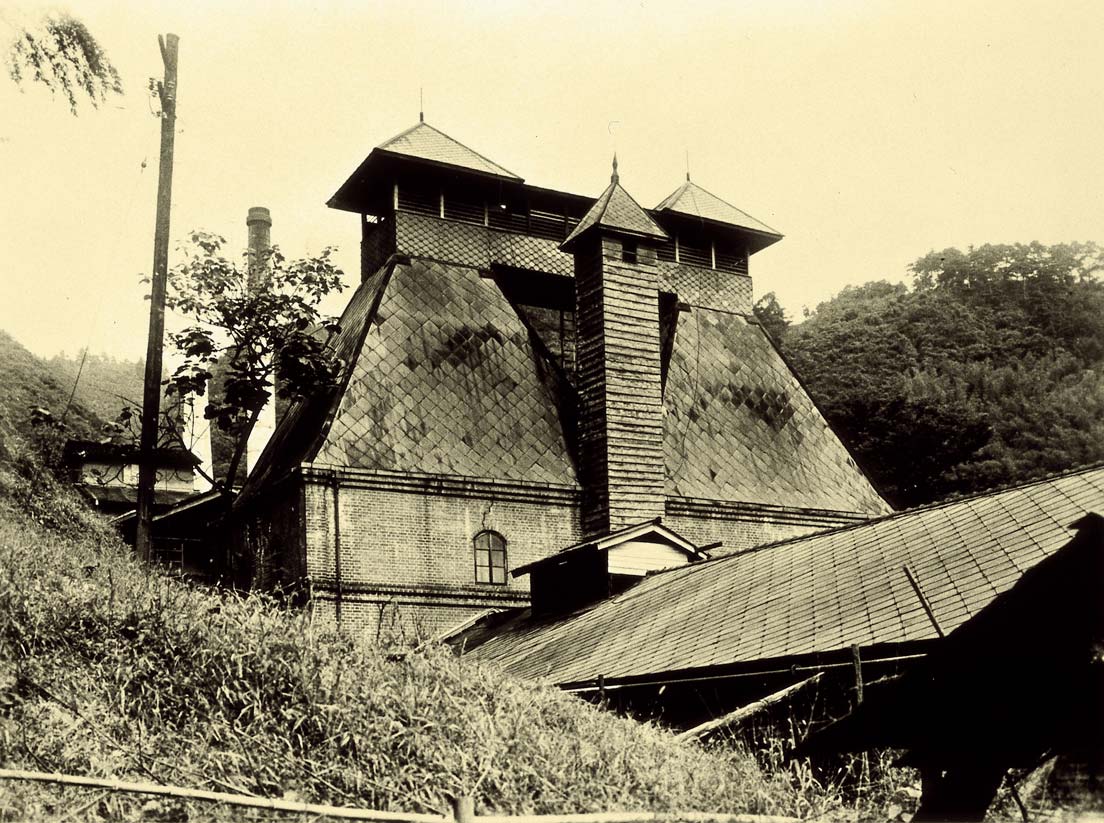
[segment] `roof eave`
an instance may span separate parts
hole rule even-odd
[[[765,241],[757,250],[764,248],[784,238],[784,234],[775,230],[768,231],[738,224],[701,216],[670,208],[657,207],[651,213],[662,215],[670,215],[682,219],[690,220],[701,223],[705,223],[715,227],[752,235]]]
[[[496,182],[520,185],[524,184],[524,179],[512,173],[505,175],[430,159],[377,147],[370,152],[357,168],[326,202],[326,207],[359,213],[363,210],[356,204],[364,199],[353,197],[354,191],[362,190],[372,184],[368,178],[381,161],[397,161],[466,175]]]

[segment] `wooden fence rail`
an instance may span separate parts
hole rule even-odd
[[[474,800],[470,797],[461,797],[453,801],[453,815],[441,815],[393,812],[315,804],[166,785],[20,770],[0,769],[0,779],[29,781],[100,789],[112,792],[144,794],[205,801],[231,805],[349,820],[372,821],[379,823],[676,823],[682,821],[689,823],[799,823],[797,818],[765,815],[688,812],[659,813],[633,812],[507,816],[474,814]]]

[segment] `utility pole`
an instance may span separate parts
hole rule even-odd
[[[167,272],[176,105],[177,101],[177,78],[178,36],[170,33],[158,39],[164,66],[164,81],[156,86],[161,105],[161,137],[148,343],[146,354],[140,450],[136,547],[137,555],[144,561],[151,560],[151,524],[157,466],[156,459],[159,431],[162,359]]]

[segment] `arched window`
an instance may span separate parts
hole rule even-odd
[[[474,539],[475,580],[481,583],[506,584],[506,539],[500,534],[493,531],[480,531]]]

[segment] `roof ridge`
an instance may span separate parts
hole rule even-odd
[[[390,138],[377,145],[375,148],[384,150],[388,150],[386,147],[390,144],[405,137],[420,127],[429,124],[427,124],[422,121],[405,129],[399,133],[394,135]]]

